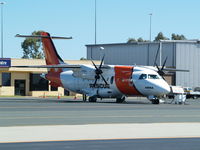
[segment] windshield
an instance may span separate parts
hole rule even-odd
[[[148,75],[148,79],[160,79],[160,77],[158,75],[150,74]]]
[[[141,74],[139,78],[140,79],[146,79],[147,78],[147,74]]]
[[[146,78],[151,79],[160,79],[162,78],[158,75],[154,74],[141,74],[139,78],[141,80],[148,79]]]

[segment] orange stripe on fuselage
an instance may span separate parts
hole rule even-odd
[[[116,66],[114,67],[115,73],[115,81],[116,85],[120,92],[126,95],[141,95],[134,86],[133,82],[132,84],[132,79],[133,67],[129,66]]]

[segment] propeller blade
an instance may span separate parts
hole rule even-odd
[[[108,84],[106,80],[105,79],[101,73],[100,75],[105,83],[106,83],[106,86]]]
[[[155,65],[159,72],[160,69],[157,64],[156,62]]]
[[[164,68],[168,57],[166,57],[166,58],[161,69],[162,71]]]
[[[159,51],[160,51],[160,45],[159,43],[158,49],[156,53],[155,59],[154,62],[154,66],[156,66],[156,63]]]
[[[99,70],[102,66],[104,59],[105,55],[103,55],[99,68]]]
[[[91,60],[93,65],[94,65],[96,69],[98,69],[94,62],[92,61],[94,60]]]
[[[94,84],[94,88],[96,84],[98,79],[96,78],[94,83],[93,86]]]

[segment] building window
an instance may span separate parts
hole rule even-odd
[[[68,90],[64,89],[64,94],[65,96],[69,96],[70,94],[70,92]]]
[[[41,74],[30,74],[30,91],[48,91],[49,90],[48,86],[49,88],[48,84],[48,80],[46,80],[39,75]]]
[[[11,73],[9,73],[3,72],[2,75],[2,86],[11,86]]]
[[[58,91],[58,88],[56,87],[51,86],[51,91]]]

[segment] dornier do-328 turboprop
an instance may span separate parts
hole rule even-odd
[[[41,32],[40,35],[21,35],[17,34],[16,37],[35,38],[41,38],[42,43],[46,61],[46,65],[36,66],[12,66],[15,67],[44,68],[48,68],[48,73],[44,74],[40,76],[50,81],[50,85],[56,87],[60,86],[70,91],[77,93],[83,94],[84,96],[83,100],[86,101],[87,95],[89,98],[89,102],[96,102],[97,98],[116,98],[116,103],[122,103],[127,96],[144,96],[148,98],[153,104],[159,104],[159,99],[170,92],[170,87],[168,83],[163,79],[164,71],[168,70],[164,67],[167,59],[166,59],[161,69],[156,64],[156,67],[143,66],[139,66],[109,65],[103,65],[104,57],[103,55],[100,65],[96,65],[91,59],[92,65],[76,65],[66,64],[58,54],[54,45],[51,39],[71,39],[71,37],[60,37],[50,36],[50,34],[46,32]],[[183,71],[185,70],[168,69],[170,71]]]

